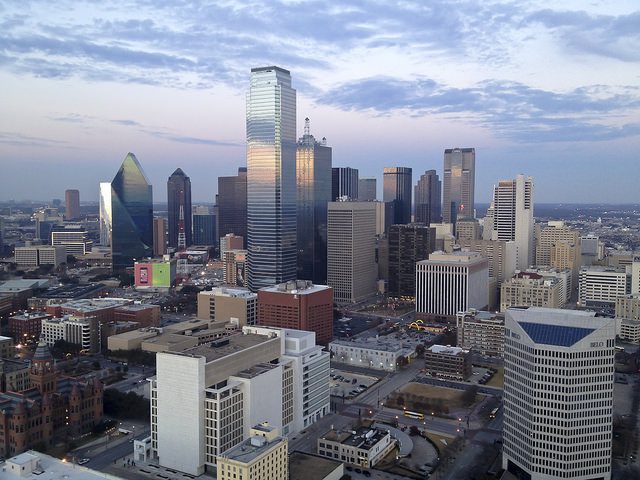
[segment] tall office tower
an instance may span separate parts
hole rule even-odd
[[[444,156],[443,195],[442,212],[443,222],[455,224],[458,218],[469,217],[474,217],[475,165],[475,148],[454,148],[452,149],[445,149]]]
[[[258,300],[258,325],[309,331],[314,332],[318,342],[327,345],[333,338],[333,289],[325,285],[315,285],[309,281],[299,280],[260,289],[257,294]]]
[[[326,138],[319,142],[310,134],[309,121],[307,117],[303,136],[298,140],[296,169],[297,187],[297,278],[304,280],[310,280],[317,284],[326,284],[327,232],[327,205],[331,200],[332,149],[326,145]]]
[[[328,203],[328,227],[327,282],[334,290],[334,302],[341,304],[358,302],[376,293],[376,287],[377,269],[375,259],[375,232],[376,202],[356,202],[344,201]]]
[[[388,233],[390,227],[393,223],[394,217],[394,202],[384,202],[375,200],[376,210],[376,235],[384,235]]]
[[[383,175],[383,202],[393,202],[394,206],[394,224],[406,224],[411,223],[412,189],[412,169],[408,167],[385,167]]]
[[[507,309],[505,322],[504,385],[503,468],[518,478],[536,480],[567,478],[580,480],[595,479],[609,480],[611,476],[612,432],[612,420],[614,373],[615,319],[596,317],[594,312],[537,308]]]
[[[216,236],[221,237],[227,234],[232,233],[243,238],[245,243],[241,248],[245,248],[246,244],[247,234],[247,167],[238,167],[238,175],[225,177],[218,177],[218,193],[216,197],[216,203],[217,211],[213,213],[216,214],[217,228]],[[259,152],[254,151],[257,156]]]
[[[45,244],[51,244],[51,231],[54,226],[61,225],[64,223],[64,219],[62,215],[60,215],[57,208],[51,208],[45,207],[35,212],[34,216],[36,224],[36,238],[40,239]]]
[[[441,182],[435,170],[427,170],[419,179],[415,187],[414,201],[415,205],[415,221],[428,225],[431,223],[438,223],[442,221],[441,214]]]
[[[377,197],[377,182],[375,178],[362,178],[358,180],[358,201],[376,201]]]
[[[190,178],[178,167],[169,178],[167,182],[168,218],[168,246],[176,249],[185,248],[192,244],[192,221],[191,214],[192,210],[191,199],[191,185]]]
[[[494,223],[493,227],[498,239],[507,241],[512,240],[516,242],[517,250],[517,268],[523,270],[530,266],[534,259],[534,223],[533,212],[534,204],[533,197],[534,191],[533,178],[519,175],[513,180],[501,180],[494,189]]]
[[[488,260],[489,277],[495,278],[497,283],[497,288],[500,288],[501,283],[512,277],[516,269],[517,251],[515,242],[511,241],[491,240],[484,240],[461,238],[458,242],[461,247],[480,254]]]
[[[151,256],[153,252],[153,216],[152,187],[139,162],[133,153],[128,153],[115,177],[111,183],[111,218],[112,222],[111,239],[112,264],[114,270],[119,270],[129,267],[133,267],[135,261]]]
[[[357,200],[359,193],[359,170],[349,167],[334,167],[332,170],[332,184],[331,201],[338,201],[339,198],[346,197],[351,200]]]
[[[111,204],[111,184],[108,182],[100,182],[99,187],[99,217],[100,239],[100,244],[103,246],[110,246],[111,244],[112,223]]]
[[[441,252],[436,252],[430,255],[428,260],[419,261],[416,265],[416,311],[434,318],[453,320],[458,312],[473,308],[481,310],[486,308],[489,300],[488,279],[488,260],[477,253],[459,251],[448,254]]]
[[[197,206],[193,208],[192,220],[193,236],[193,241],[194,245],[200,245],[213,246],[218,243],[218,239],[216,231],[216,216],[211,213],[210,207],[206,206]]]
[[[76,220],[80,218],[80,206],[79,191],[75,189],[69,189],[65,191],[65,219],[68,221],[72,220]]]
[[[279,67],[272,66],[252,69],[250,89],[247,96],[247,166],[248,286],[254,292],[264,287],[296,279],[297,243],[296,223],[297,219],[296,192],[296,92],[291,86],[290,72]]]
[[[486,212],[485,216],[482,220],[482,240],[497,240],[496,233],[494,231],[494,220],[495,206],[493,202],[491,202]]]
[[[153,219],[153,253],[154,257],[159,257],[165,255],[167,252],[167,221],[163,218],[157,217]]]
[[[428,259],[430,253],[434,251],[435,243],[435,228],[431,228],[422,224],[415,223],[406,225],[396,224],[391,226],[388,237],[388,295],[395,297],[415,297],[416,262]]]

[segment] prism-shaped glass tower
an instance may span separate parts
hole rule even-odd
[[[111,240],[112,261],[114,270],[121,270],[127,267],[132,267],[134,262],[153,255],[153,220],[152,187],[139,162],[133,153],[128,153],[123,162],[118,172],[111,183],[111,219],[112,223]]]

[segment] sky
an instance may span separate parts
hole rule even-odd
[[[0,1],[0,200],[64,198],[64,189],[79,188],[82,201],[97,201],[99,181],[111,181],[128,151],[135,153],[154,186],[154,202],[166,201],[166,178],[179,166],[191,177],[194,202],[213,202],[219,176],[234,174],[245,162],[245,99],[251,67],[276,65],[290,70],[297,95],[298,134],[302,136],[305,116],[311,119],[311,133],[333,146],[333,165],[359,168],[360,177],[377,177],[379,193],[384,166],[412,166],[414,183],[425,170],[436,169],[441,176],[444,148],[476,147],[476,202],[489,202],[493,183],[520,173],[534,176],[536,202],[597,203],[640,203],[640,5],[637,0],[492,2],[480,0],[440,1],[343,0],[339,2],[266,0],[199,2],[185,0],[107,1]]]

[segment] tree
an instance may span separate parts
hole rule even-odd
[[[471,385],[465,389],[461,396],[461,401],[465,406],[469,406],[474,403],[477,394],[479,389],[477,385]]]
[[[104,389],[104,399],[103,401],[105,414],[119,419],[135,419],[148,421],[150,416],[150,402],[142,396],[138,395],[133,392],[124,393],[112,388]]]
[[[425,347],[424,344],[420,343],[421,344],[416,345],[415,351],[418,357],[422,357],[423,356],[425,351]]]

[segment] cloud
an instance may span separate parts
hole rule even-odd
[[[64,146],[68,148],[72,148],[69,144],[69,142],[40,137],[24,135],[16,132],[0,132],[0,144],[22,147],[24,146],[33,147],[41,147]]]
[[[440,115],[458,119],[488,128],[498,136],[522,142],[545,141],[606,140],[637,135],[640,130],[640,123],[609,125],[612,118],[623,115],[640,107],[640,88],[633,86],[616,88],[598,85],[578,88],[564,94],[531,87],[517,82],[499,81],[486,81],[467,88],[456,88],[447,86],[426,78],[411,81],[387,77],[372,77],[346,83],[324,93],[317,101],[345,110],[368,111],[378,114],[386,114],[394,112],[409,112],[414,115]]]

